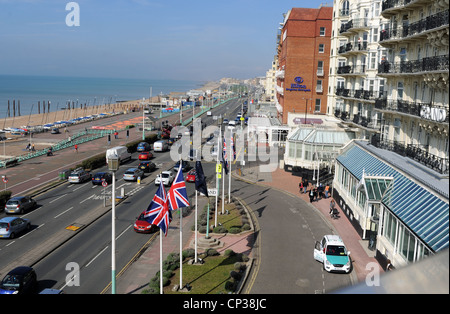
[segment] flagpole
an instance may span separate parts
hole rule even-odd
[[[224,196],[225,182],[225,170],[223,166],[222,168],[222,203],[221,201],[222,205],[222,216],[224,213],[224,204],[225,200]]]
[[[194,262],[196,265],[197,261],[197,241],[198,237],[197,222],[197,205],[198,207],[197,200],[197,189],[195,192],[195,226],[195,240],[194,238],[195,244],[195,249]]]
[[[160,227],[160,294],[163,294],[163,269],[162,264],[163,266],[162,256],[163,252],[162,251],[162,239],[163,237],[162,230]]]
[[[216,169],[215,173],[216,179],[216,189],[215,208],[215,222],[214,226],[217,227],[217,212],[218,202],[219,186],[220,188],[219,181],[219,177],[218,179],[219,174],[217,171],[217,165],[219,165],[219,153],[220,153],[222,148],[221,147],[220,143],[222,135],[222,131],[220,127],[220,131],[218,141],[218,146],[216,162]]]
[[[233,147],[234,141],[232,141],[232,136],[233,136],[232,132],[230,132],[230,136],[229,161],[229,175],[228,194],[228,203],[232,202],[231,201],[231,173],[232,169],[231,168],[232,162],[232,158],[234,158],[234,154]]]
[[[183,287],[182,282],[182,263],[183,259],[182,254],[182,207],[179,208],[180,214],[180,289],[184,288]],[[182,160],[180,155],[180,161],[179,170],[177,171],[181,172],[182,170]],[[178,178],[178,175],[177,176]]]

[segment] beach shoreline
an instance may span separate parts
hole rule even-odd
[[[91,106],[87,106],[84,108],[79,108],[63,109],[42,113],[23,115],[12,117],[5,117],[0,119],[0,130],[6,130],[10,128],[27,128],[38,126],[42,126],[49,123],[53,123],[59,121],[64,121],[80,117],[88,116],[102,113],[121,112],[127,112],[133,110],[140,110],[142,103],[155,103],[160,101],[158,96],[154,96],[151,98],[124,101],[108,104]],[[220,86],[220,82],[208,81],[201,86],[199,89],[206,92],[208,90],[214,90]]]

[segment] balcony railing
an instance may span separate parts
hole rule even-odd
[[[371,144],[376,147],[381,149],[385,149],[396,153],[414,160],[427,167],[441,174],[449,174],[449,158],[445,158],[437,156],[428,152],[425,148],[419,145],[407,144],[402,143],[404,142],[385,140],[380,140],[378,136],[376,135],[371,138]]]
[[[368,42],[367,41],[363,41],[363,42],[353,45],[352,43],[347,43],[339,47],[338,52],[339,54],[343,54],[348,52],[352,52],[367,51]]]
[[[449,10],[445,10],[447,11],[442,11],[410,24],[397,27],[398,28],[388,28],[380,31],[380,43],[387,40],[402,39],[420,34],[424,32],[438,28],[442,26],[449,25]]]
[[[342,74],[340,75],[347,74],[364,75],[366,71],[366,65],[344,65],[346,66],[341,66],[337,67],[336,72],[338,74]]]
[[[382,91],[378,91],[359,89],[336,88],[335,91],[335,95],[338,96],[349,98],[363,99],[368,100],[375,100],[383,96],[384,92]]]
[[[368,19],[366,18],[355,18],[357,19],[353,19],[344,24],[342,24],[340,30],[340,34],[345,33],[353,29],[354,30],[355,30],[368,27]]]
[[[444,55],[442,56],[438,56],[428,57],[417,60],[395,62],[382,61],[378,66],[378,74],[404,74],[425,72],[436,71],[449,71],[449,55]]]
[[[449,123],[449,108],[447,107],[435,105],[428,103],[410,102],[402,100],[389,100],[385,98],[380,98],[375,101],[375,109],[388,111],[392,111],[400,113],[407,114],[419,117],[426,120],[441,123]]]

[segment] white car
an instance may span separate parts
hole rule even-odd
[[[339,236],[335,235],[325,235],[322,240],[315,243],[314,254],[314,259],[322,263],[323,263],[323,268],[328,272],[340,272],[349,273],[352,269],[352,265],[350,256],[350,252],[346,248],[342,240]]]
[[[160,174],[158,174],[155,180],[155,185],[159,185],[161,180],[161,175],[162,177],[162,181],[163,185],[167,186],[171,185],[174,180],[174,176],[172,172],[170,171],[164,171]]]

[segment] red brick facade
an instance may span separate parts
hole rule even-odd
[[[288,112],[304,113],[307,102],[307,114],[314,113],[326,114],[327,110],[327,96],[331,38],[332,26],[332,7],[322,7],[318,9],[294,8],[290,11],[282,30],[278,51],[279,70],[284,70],[284,78],[278,78],[277,85],[283,89],[284,95],[277,93],[278,101],[283,108],[283,112],[279,113],[283,123],[287,123]],[[319,67],[319,61],[322,61],[322,74],[318,73]],[[322,91],[321,92],[317,81],[321,82]],[[316,105],[316,100],[320,100],[320,107]],[[320,48],[324,51],[319,52]]]

